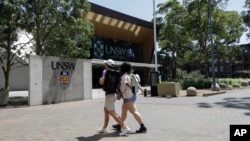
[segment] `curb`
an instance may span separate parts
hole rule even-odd
[[[209,96],[220,94],[223,94],[227,92],[225,91],[220,91],[222,92],[218,92],[204,93],[203,95],[204,97]]]

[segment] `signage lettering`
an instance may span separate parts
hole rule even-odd
[[[107,38],[99,37],[93,37],[92,40],[93,46],[92,50],[93,58],[97,58],[102,59],[110,58],[121,61],[125,60],[141,62],[141,60],[142,44],[134,43],[123,41],[115,40]]]
[[[51,63],[51,67],[54,71],[56,69],[67,70],[74,70],[75,68],[75,63],[69,62],[56,62],[52,61]]]
[[[245,129],[236,129],[235,134],[234,132],[234,136],[242,136],[247,133],[247,130]]]
[[[122,56],[126,55],[127,49],[118,47],[114,47],[110,46],[111,47],[107,47],[106,50],[106,54],[111,55],[118,55]]]

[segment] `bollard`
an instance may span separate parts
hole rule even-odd
[[[147,97],[147,89],[144,89],[144,97]]]

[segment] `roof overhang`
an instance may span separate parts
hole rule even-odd
[[[143,68],[155,68],[156,66],[155,64],[143,63],[133,62],[129,62],[134,68],[138,67]],[[95,67],[102,67],[104,63],[105,60],[99,59],[92,59],[92,65]],[[119,66],[125,61],[115,61],[114,67],[115,66]],[[161,67],[162,65],[157,64],[157,67]]]
[[[91,10],[86,14],[86,18],[92,22],[94,24],[95,28],[95,34],[96,36],[100,36],[121,40],[130,40],[130,42],[134,42],[138,43],[142,42],[153,35],[153,23],[151,22],[136,18],[107,8],[91,3]]]
[[[151,22],[146,21],[141,19],[139,19],[135,17],[127,15],[117,11],[115,11],[111,9],[104,7],[101,6],[93,3],[89,3],[91,4],[91,10],[88,14],[87,12],[87,18],[91,19],[92,21],[103,22],[106,24],[114,25],[115,21],[115,20],[122,21],[127,23],[134,24],[138,26],[141,26],[146,28],[153,29],[153,23]]]

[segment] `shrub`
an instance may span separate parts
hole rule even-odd
[[[184,79],[195,78],[204,78],[204,75],[201,74],[200,71],[196,70],[197,71],[193,71],[187,74],[187,73],[183,71],[183,73],[182,74]]]
[[[212,80],[208,79],[204,79],[203,81],[203,85],[205,89],[208,88],[210,88],[212,84]]]
[[[203,89],[204,87],[204,79],[198,78],[196,82],[196,88],[199,89]]]
[[[232,84],[240,82],[239,79],[225,78],[220,78],[219,80],[218,78],[218,83],[224,83],[228,85],[232,85]]]
[[[194,87],[198,89],[203,89],[210,88],[212,84],[212,81],[210,79],[194,78],[187,78],[189,79],[185,79],[181,81],[182,90],[183,89],[185,90],[189,87]]]
[[[180,82],[182,89],[186,90],[189,87],[194,87],[198,89],[201,89],[210,88],[212,84],[212,81],[210,79],[206,79],[205,80],[204,75],[201,74],[200,71],[192,71],[191,73],[187,74],[185,72],[182,74],[184,78],[181,82],[180,80]]]
[[[187,88],[193,86],[191,87],[195,87],[195,80],[192,78],[187,78],[189,79],[185,79],[181,81],[181,85],[182,89],[186,90]]]
[[[232,79],[227,79],[227,83],[225,84],[229,85],[232,85],[233,84]]]

